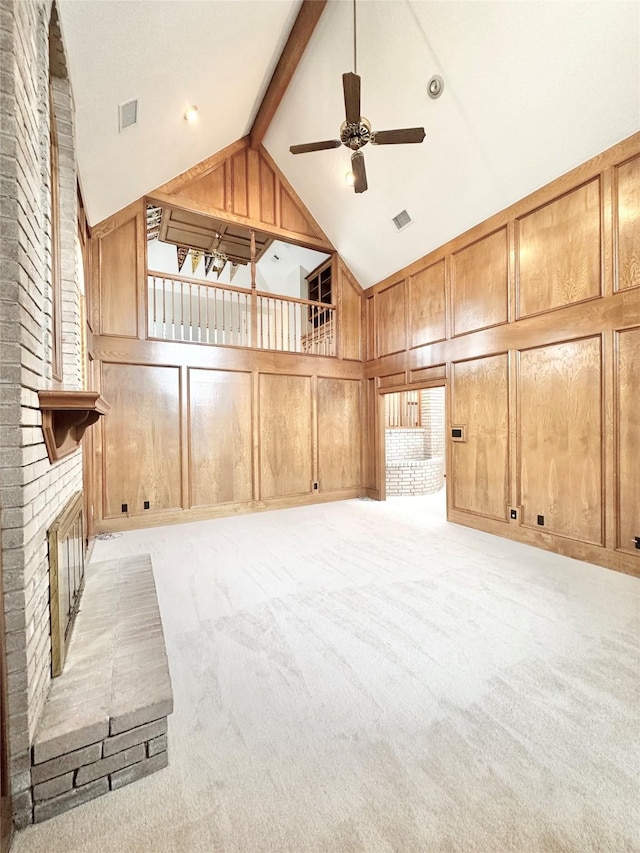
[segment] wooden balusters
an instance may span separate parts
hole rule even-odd
[[[201,280],[150,272],[148,277],[149,295],[148,335],[152,339],[170,340],[218,345],[226,345],[330,356],[335,355],[335,305],[270,294]]]

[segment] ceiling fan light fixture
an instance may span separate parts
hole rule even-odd
[[[184,119],[190,123],[195,122],[198,116],[198,109],[197,105],[190,105],[187,109],[184,114]]]

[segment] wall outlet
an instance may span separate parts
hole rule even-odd
[[[128,504],[124,503],[121,506],[121,511],[124,513],[128,512]]]
[[[542,515],[538,515],[537,518],[537,524],[541,526],[544,526],[544,516]]]
[[[319,483],[317,482],[313,482],[313,490],[316,491],[319,489]]]
[[[635,548],[639,550],[640,550],[640,536],[636,536],[634,540],[635,542]]]
[[[150,502],[147,500],[145,500],[143,506],[144,509],[147,510],[150,508]]]
[[[510,511],[510,518],[513,520],[517,520],[517,509],[511,508]]]

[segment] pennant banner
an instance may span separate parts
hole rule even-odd
[[[230,282],[234,280],[233,279],[239,267],[239,263],[234,263],[232,262],[230,266]]]
[[[203,257],[204,253],[202,251],[191,249],[191,258],[192,274],[195,274],[196,270],[198,267]]]
[[[213,265],[214,259],[213,255],[209,253],[205,253],[204,259],[205,271],[205,275],[209,275],[211,271]]]
[[[178,272],[180,273],[185,262],[187,256],[189,252],[189,248],[182,246],[177,246]]]

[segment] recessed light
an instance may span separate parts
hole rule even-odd
[[[350,171],[346,173],[345,178],[346,184],[349,186],[353,186],[355,182],[355,178],[354,173]]]
[[[433,75],[430,79],[427,85],[427,93],[431,99],[437,99],[442,94],[444,87],[444,83],[443,78],[439,75]]]
[[[188,122],[193,122],[197,119],[198,115],[198,106],[194,105],[189,106],[185,112],[184,117]]]

